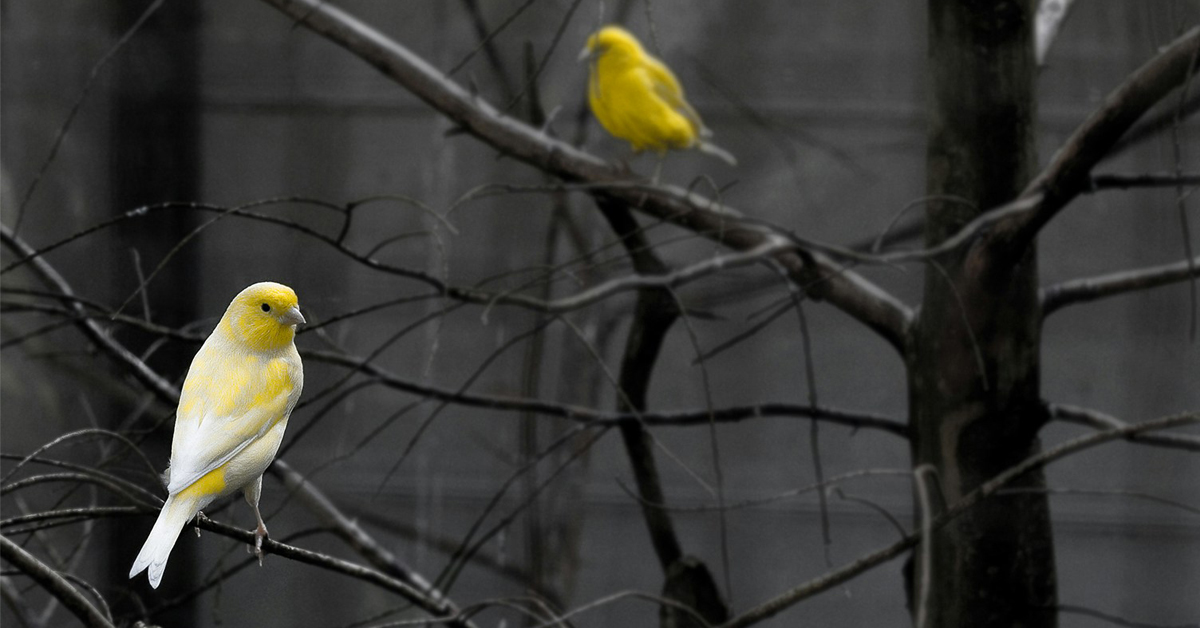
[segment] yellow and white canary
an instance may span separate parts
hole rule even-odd
[[[194,357],[184,382],[176,417],[169,468],[166,474],[168,496],[148,537],[131,568],[130,579],[147,569],[150,584],[157,589],[169,556],[184,525],[213,500],[242,490],[257,519],[255,553],[261,561],[261,545],[267,531],[258,507],[263,473],[272,461],[283,438],[289,416],[301,394],[303,379],[302,362],[293,342],[296,326],[305,322],[294,290],[280,283],[264,282],[250,285],[234,298],[217,326]]]
[[[667,66],[647,52],[632,34],[619,26],[609,25],[592,34],[580,55],[580,60],[589,62],[588,96],[590,108],[603,127],[612,135],[629,142],[636,153],[645,150],[655,151],[660,157],[669,149],[698,149],[736,166],[736,160],[730,153],[708,141],[711,131],[705,127],[698,113],[687,101],[679,81]]]

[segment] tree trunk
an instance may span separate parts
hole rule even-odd
[[[116,59],[110,163],[111,191],[109,212],[115,215],[146,205],[172,201],[186,201],[198,198],[201,177],[198,156],[200,140],[199,79],[201,6],[188,3],[167,3],[145,22]],[[129,250],[137,251],[142,272],[147,276],[198,223],[195,213],[179,210],[154,214],[125,228],[129,234],[109,271],[118,296],[132,294],[140,282]],[[197,320],[196,291],[200,276],[196,247],[190,246],[177,251],[145,289],[152,321],[177,327]],[[154,517],[142,517],[130,526],[114,526],[108,545],[110,582],[125,582],[130,567],[152,525]],[[185,591],[199,584],[199,571],[191,571],[198,545],[188,529],[173,550],[163,591]],[[197,347],[173,342],[161,346],[147,359],[150,367],[172,379],[185,373]],[[171,441],[170,423],[141,444],[160,471],[167,467]],[[146,7],[130,3],[113,3],[110,10],[115,32],[122,33],[135,23]],[[197,623],[200,612],[195,600],[187,600],[158,616],[166,625]],[[126,341],[135,354],[145,351],[153,341],[138,338]],[[141,296],[129,302],[124,313],[143,316]],[[149,591],[143,574],[135,584],[135,591]],[[158,416],[143,416],[139,429],[157,421]],[[123,412],[113,412],[114,421],[124,419]],[[125,609],[123,601],[116,610]]]
[[[1040,449],[1037,433],[1048,417],[1040,396],[1039,367],[1040,315],[1037,288],[1036,249],[1032,247],[1014,257],[976,244],[939,259],[926,269],[923,305],[909,345],[909,378],[914,466],[929,465],[936,470],[933,513]],[[936,244],[982,212],[1016,198],[1036,167],[1033,35],[1034,0],[931,0],[929,8],[930,70],[933,79],[927,161],[927,193],[940,199],[927,205],[926,243]],[[991,498],[933,536],[929,573],[924,573],[919,560],[911,590],[914,613],[930,627],[1055,626],[1056,580],[1048,502],[1044,494],[1029,493]],[[1044,476],[1038,471],[1016,482],[1015,487],[1044,488]]]

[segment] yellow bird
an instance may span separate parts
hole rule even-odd
[[[591,110],[604,128],[612,135],[629,142],[635,152],[650,150],[662,157],[668,149],[698,149],[736,166],[736,160],[731,154],[708,141],[711,134],[696,111],[687,101],[678,80],[667,66],[647,52],[630,32],[618,26],[608,25],[591,35],[579,58],[589,62],[588,98]]]
[[[261,543],[268,533],[258,507],[263,473],[273,460],[283,437],[289,415],[300,397],[303,383],[302,362],[293,342],[296,326],[305,322],[294,290],[279,283],[265,282],[250,285],[234,298],[217,326],[194,357],[184,382],[176,415],[170,462],[166,477],[168,496],[151,532],[131,568],[130,579],[148,568],[149,584],[157,589],[170,553],[184,525],[213,500],[242,490],[258,521],[254,551],[262,563]]]

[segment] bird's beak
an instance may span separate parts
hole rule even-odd
[[[582,62],[586,61],[592,57],[592,51],[585,45],[577,58],[577,62]]]
[[[294,305],[281,316],[281,321],[287,324],[294,325],[303,324],[307,323],[304,317],[301,313],[298,305]]]

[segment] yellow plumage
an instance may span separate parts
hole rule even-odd
[[[712,134],[704,125],[695,109],[687,102],[681,85],[668,67],[645,51],[636,38],[623,28],[609,25],[590,36],[580,58],[589,61],[588,99],[592,111],[603,127],[614,136],[629,142],[635,152],[649,150],[662,155],[668,150],[698,149],[736,165],[736,160],[728,153],[706,140]]]
[[[279,449],[290,413],[300,397],[303,381],[302,363],[293,342],[296,325],[304,322],[294,290],[278,283],[262,282],[247,287],[233,299],[217,326],[194,357],[182,389],[173,436],[167,488],[168,496],[151,532],[131,568],[130,579],[147,568],[150,584],[157,589],[170,553],[183,526],[210,502],[242,489],[257,518],[255,553],[261,558],[261,541],[268,534],[258,508],[263,473]]]

